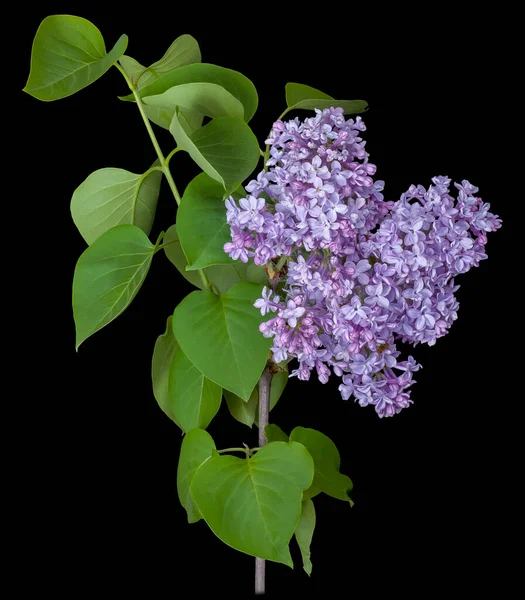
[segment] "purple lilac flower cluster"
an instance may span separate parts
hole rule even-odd
[[[326,383],[332,371],[343,379],[339,389],[344,400],[354,396],[361,406],[372,404],[380,417],[392,416],[411,403],[408,388],[413,384],[412,374],[421,367],[411,356],[401,362],[395,341],[434,344],[437,338],[443,336],[457,317],[455,275],[466,272],[485,258],[486,233],[498,229],[502,223],[476,195],[478,189],[466,181],[456,185],[457,200],[450,195],[450,178],[435,176],[429,189],[412,185],[397,202],[383,200],[384,181],[374,181],[376,166],[370,163],[361,134],[366,129],[360,117],[346,120],[340,107],[316,111],[316,116],[303,121],[275,122],[267,144],[272,148],[266,167],[246,188],[249,195],[237,204],[231,197],[226,203],[232,239],[223,249],[234,259],[264,265],[270,273],[283,263],[280,281],[276,291],[266,287],[255,305],[264,314],[277,313],[259,327],[266,337],[273,337],[272,356],[277,363],[297,357],[299,365],[291,374],[307,381],[314,367],[321,382]]]

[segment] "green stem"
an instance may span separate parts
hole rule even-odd
[[[177,147],[169,153],[165,160],[166,165],[168,165],[172,157],[178,152],[183,150],[183,148],[179,147]]]
[[[114,65],[121,73],[126,81],[133,95],[142,118],[156,152],[160,163],[160,167],[166,178],[177,204],[180,205],[181,197],[171,174],[169,167],[169,160],[181,148],[176,148],[169,154],[167,160],[164,156],[155,135],[150,122],[144,110],[144,106],[141,98],[135,86],[128,76],[124,69],[116,61]],[[203,270],[199,270],[199,274],[206,289],[211,290],[213,289]]]
[[[133,94],[134,98],[147,130],[152,143],[155,149],[163,171],[177,203],[180,204],[181,198],[174,181],[165,158],[159,145],[149,120],[144,110],[144,106],[141,98],[135,86],[124,70],[118,63],[114,63],[118,70],[121,72],[127,83],[129,88]]]
[[[244,455],[246,452],[246,448],[225,448],[227,449],[218,450],[217,452],[220,454],[228,452],[242,452]]]

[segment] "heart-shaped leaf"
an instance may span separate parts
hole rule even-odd
[[[190,485],[194,475],[198,468],[207,460],[211,458],[213,452],[216,448],[215,444],[211,436],[205,431],[201,429],[194,429],[184,436],[181,448],[177,473],[177,490],[179,499],[182,506],[186,509],[189,523],[193,523],[199,521],[202,517],[194,502],[190,493]]]
[[[289,442],[289,436],[284,432],[282,430],[278,425],[274,424],[267,424],[264,430],[266,439],[268,440],[268,442],[280,441]]]
[[[167,320],[166,331],[158,337],[154,347],[151,369],[152,382],[154,395],[160,407],[168,417],[180,426],[174,417],[168,389],[170,369],[173,358],[178,347],[172,328],[172,315]]]
[[[325,435],[317,430],[300,427],[296,427],[290,435],[290,440],[298,442],[304,445],[310,453],[314,461],[315,469],[315,474],[313,482],[313,486],[319,490],[335,498],[346,501],[351,501],[348,495],[353,486],[352,482],[348,476],[339,473],[340,461],[340,455],[334,443]]]
[[[141,286],[149,269],[155,248],[143,231],[134,225],[119,225],[101,235],[80,257],[75,268],[73,284],[73,308],[76,327],[76,348],[90,336],[102,328],[121,314],[134,298]]]
[[[88,244],[92,244],[103,233],[120,224],[131,224],[136,225],[146,233],[150,233],[154,218],[162,176],[160,171],[150,171],[140,175],[118,168],[104,168],[94,172],[75,190],[71,202],[71,213],[74,221],[81,234]]]
[[[232,263],[227,265],[217,265],[205,268],[204,270],[208,279],[222,294],[241,281],[247,281],[259,284],[262,286],[267,283],[267,277],[263,268],[253,264],[246,264],[239,261],[232,261]],[[206,289],[197,271],[186,271],[188,263],[181,246],[175,224],[168,229],[163,239],[163,244],[166,255],[185,279],[200,289]]]
[[[173,327],[176,338],[188,358],[200,372],[223,388],[231,391],[247,401],[265,366],[271,341],[260,333],[259,326],[262,321],[261,315],[252,305],[262,292],[260,286],[242,281],[223,294],[217,296],[211,292],[195,291],[188,295],[174,310]]]
[[[225,192],[222,197],[228,197],[253,171],[256,167],[260,157],[260,150],[257,139],[247,124],[241,119],[230,117],[217,117],[200,129],[190,134],[184,128],[179,119],[176,111],[170,126],[170,131],[174,137],[178,146],[187,151],[193,159],[209,176],[223,185]]]
[[[288,83],[285,88],[287,105],[289,110],[296,109],[306,109],[310,110],[317,109],[323,109],[333,107],[339,107],[343,108],[345,114],[358,114],[366,111],[368,106],[367,102],[360,100],[337,100],[319,90],[306,85],[294,83]]]
[[[303,562],[303,568],[308,575],[311,575],[312,569],[312,565],[310,557],[310,547],[316,523],[316,515],[314,505],[311,499],[303,499],[301,515],[295,531],[295,536],[300,549]]]
[[[110,52],[106,53],[105,43],[101,32],[89,20],[69,15],[53,15],[45,18],[40,25],[34,38],[31,56],[31,69],[24,91],[40,100],[49,101],[60,99],[71,95],[91,84],[104,74],[125,52],[128,42],[127,35],[122,35]]]
[[[190,486],[191,495],[202,516],[215,534],[224,542],[234,548],[247,554],[293,566],[288,545],[298,523],[302,506],[302,491],[310,486],[313,475],[313,462],[307,450],[300,444],[292,442],[275,442],[262,447],[253,458],[243,459],[232,456],[212,456],[197,469]]]
[[[222,391],[220,387],[205,377],[188,359],[180,347],[176,351],[170,366],[169,383],[169,393],[171,405],[176,422],[180,424],[183,430],[187,432],[197,428],[206,429],[220,408]]]

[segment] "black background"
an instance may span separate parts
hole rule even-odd
[[[386,198],[395,200],[412,182],[427,185],[435,174],[470,180],[505,222],[501,231],[489,235],[487,262],[459,279],[459,318],[448,335],[431,348],[418,346],[412,353],[424,366],[412,391],[413,405],[392,419],[379,420],[372,409],[341,400],[336,377],[325,386],[292,380],[270,418],[287,432],[297,425],[317,428],[331,437],[340,449],[343,471],[354,479],[354,508],[325,496],[316,498],[317,526],[312,547],[313,575],[304,575],[296,546],[291,549],[297,568],[268,564],[268,591],[276,596],[294,589],[303,596],[320,592],[373,599],[380,589],[426,598],[439,589],[448,592],[502,590],[510,571],[505,546],[514,526],[506,511],[512,485],[509,457],[514,451],[510,422],[517,393],[502,393],[502,380],[520,375],[509,368],[504,282],[510,258],[508,226],[513,217],[499,128],[512,128],[497,116],[507,77],[505,21],[493,15],[398,14],[396,21],[379,11],[351,10],[329,5],[284,14],[257,4],[232,26],[233,11],[224,7],[212,14],[202,7],[132,8],[97,11],[87,5],[48,2],[26,13],[19,34],[21,66],[15,77],[21,90],[28,72],[31,42],[40,21],[49,14],[68,12],[90,19],[101,29],[109,49],[122,32],[131,38],[127,53],[146,65],[158,59],[177,35],[190,32],[199,41],[204,61],[239,70],[254,81],[261,105],[251,124],[261,143],[275,118],[284,108],[284,84],[289,81],[306,83],[341,98],[367,99],[367,148],[386,186]],[[18,533],[11,552],[24,572],[18,587],[31,585],[73,598],[89,591],[116,597],[170,598],[184,596],[187,583],[198,597],[225,592],[234,597],[251,596],[254,560],[223,545],[202,522],[189,526],[176,495],[176,470],[181,438],[178,429],[159,410],[151,392],[150,363],[155,338],[164,331],[166,317],[192,288],[159,252],[143,288],[125,313],[75,351],[70,287],[74,266],[85,245],[70,219],[69,202],[73,190],[95,169],[112,166],[143,172],[156,157],[135,107],[117,100],[127,87],[115,68],[90,87],[60,102],[43,103],[17,91],[16,102],[21,109],[23,169],[15,214],[28,255],[20,258],[19,284],[24,291],[27,339],[19,339],[24,368],[19,380],[20,433],[11,446],[12,455],[23,459],[18,474],[20,516],[13,519]],[[232,420],[224,404],[209,429],[219,447],[256,443],[256,433]],[[174,222],[175,204],[164,182],[152,239]],[[186,155],[177,155],[170,165],[181,190],[198,171]],[[158,138],[166,153],[174,146],[168,132],[159,129]]]

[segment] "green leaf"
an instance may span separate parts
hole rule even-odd
[[[261,292],[259,285],[241,282],[223,294],[217,295],[210,292],[195,291],[188,295],[175,309],[173,323],[174,332],[178,342],[189,359],[204,375],[225,389],[231,391],[247,401],[265,366],[271,341],[260,333],[259,326],[263,319],[253,304]]]
[[[148,115],[152,121],[168,130],[177,106],[187,118],[188,114],[204,115],[212,118],[217,117],[235,117],[243,120],[244,110],[242,103],[224,88],[216,84],[204,82],[197,82],[174,86],[165,92],[159,95],[145,97],[143,101],[146,106],[156,108],[158,112]]]
[[[266,273],[262,267],[252,264],[246,264],[239,261],[235,261],[229,265],[218,265],[205,268],[204,271],[208,279],[216,286],[220,293],[224,293],[241,281],[247,281],[260,284],[261,288],[267,281]],[[197,271],[187,271],[186,268],[188,264],[180,243],[175,224],[168,229],[163,239],[163,244],[166,255],[170,261],[189,282],[201,289],[206,289]]]
[[[201,59],[200,49],[197,40],[190,35],[184,34],[177,38],[168,49],[162,58],[146,68],[141,65],[134,59],[128,56],[124,56],[119,60],[122,66],[134,84],[139,90],[144,88],[168,73],[180,67],[194,63],[200,63]]]
[[[325,493],[335,498],[346,501],[350,501],[348,493],[353,487],[352,480],[339,472],[340,462],[340,455],[334,443],[325,435],[317,430],[300,427],[296,427],[290,435],[290,440],[298,442],[304,445],[310,453],[314,461],[315,469],[315,474],[313,482],[313,486]]]
[[[303,567],[306,573],[310,576],[312,571],[312,565],[310,557],[310,547],[316,523],[316,515],[314,505],[311,499],[303,499],[301,515],[295,531],[295,536],[300,549],[303,562]]]
[[[255,113],[258,105],[258,98],[256,88],[250,80],[238,72],[211,64],[202,64],[198,63],[182,67],[165,74],[157,80],[139,90],[140,96],[143,98],[161,94],[173,87],[178,85],[199,82],[213,83],[222,86],[242,103],[244,107],[244,120],[248,123]],[[134,101],[133,95],[131,94],[120,99],[130,101]]]
[[[143,231],[134,225],[120,225],[102,234],[80,257],[75,268],[73,284],[73,308],[76,327],[76,348],[90,336],[112,321],[125,310],[139,290],[148,272],[155,249]]]
[[[226,211],[222,196],[224,191],[221,185],[212,179],[205,173],[201,173],[190,182],[185,191],[180,205],[177,212],[177,229],[182,246],[189,263],[187,270],[194,270],[217,264],[233,264],[234,262],[224,250],[224,244],[231,241],[230,227],[226,219]]]
[[[257,139],[247,124],[240,119],[232,117],[217,117],[200,129],[188,135],[179,121],[176,111],[170,126],[170,131],[174,137],[178,146],[186,150],[197,164],[211,177],[223,185],[225,190],[223,197],[229,196],[253,171],[256,167],[260,157],[260,150]]]
[[[104,168],[94,172],[75,190],[71,202],[71,211],[73,219],[81,234],[88,244],[92,244],[103,233],[120,224],[131,224],[136,225],[146,233],[150,233],[154,218],[162,176],[161,171],[152,171],[139,175],[117,168]]]
[[[171,405],[168,386],[169,382],[170,367],[178,345],[172,330],[172,316],[167,318],[166,331],[157,338],[154,348],[152,360],[151,372],[154,396],[163,412],[180,427],[179,423],[175,419]]]
[[[196,428],[206,429],[215,415],[219,411],[222,396],[220,387],[205,377],[188,359],[180,347],[176,351],[170,366],[169,383],[169,392],[172,409],[175,419],[186,433]]]
[[[312,110],[316,108],[321,110],[326,108],[335,107],[339,107],[343,108],[345,114],[358,114],[366,111],[368,107],[368,103],[361,100],[337,100],[319,90],[306,85],[294,83],[288,83],[285,88],[287,105],[289,110],[296,109],[303,109]]]
[[[251,394],[247,402],[230,392],[226,391],[223,392],[230,412],[235,419],[251,428],[254,423],[258,426],[258,411],[259,397],[258,386],[256,385]],[[272,379],[270,394],[270,411],[273,409],[280,397],[288,380],[288,372],[281,371],[275,374]]]
[[[264,428],[266,439],[267,437],[268,442],[280,441],[289,442],[289,436],[283,432],[279,426],[275,424],[269,424]]]
[[[214,533],[226,544],[247,554],[293,566],[288,544],[296,528],[301,512],[302,491],[311,484],[313,473],[312,458],[301,444],[276,442],[265,446],[249,459],[243,459],[232,456],[214,456],[202,464],[195,473],[190,488],[193,499],[203,517]]]
[[[125,52],[128,42],[127,35],[122,35],[110,52],[106,53],[105,43],[101,32],[89,21],[79,17],[67,15],[48,16],[41,22],[34,39],[32,48],[30,73],[24,91],[40,100],[49,101],[60,99],[71,95],[91,84],[104,74]]]
[[[308,489],[304,491],[303,496],[303,500],[305,499],[309,499],[314,497],[321,493],[321,490],[320,490],[313,485],[308,488]]]
[[[189,523],[193,523],[199,521],[202,517],[194,502],[190,493],[190,485],[196,471],[206,460],[210,459],[216,448],[215,444],[211,436],[205,431],[201,429],[194,429],[185,436],[182,443],[179,460],[177,474],[177,487],[178,495],[181,505],[186,509]]]
[[[254,423],[258,407],[258,388],[255,387],[250,396],[249,400],[246,402],[233,393],[223,389],[223,394],[225,398],[231,415],[239,422],[246,425],[251,428]]]

